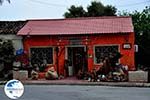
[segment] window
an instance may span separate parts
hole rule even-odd
[[[95,49],[95,64],[99,64],[100,63],[103,61],[105,57],[111,57],[109,56],[114,55],[112,54],[118,52],[118,46],[116,45],[112,45],[114,46],[95,46],[94,51]]]
[[[51,47],[39,47],[35,48],[30,48],[30,51],[31,55],[30,53],[31,58],[31,62],[32,66],[34,64],[53,64],[53,48]]]

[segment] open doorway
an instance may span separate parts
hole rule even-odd
[[[69,62],[68,66],[69,64],[69,67],[72,67],[71,71],[72,73],[68,76],[73,76],[77,75],[78,71],[81,70],[85,72],[87,71],[87,55],[86,48],[84,47],[67,47],[67,57]]]

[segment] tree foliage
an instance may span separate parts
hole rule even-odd
[[[5,63],[12,63],[14,59],[14,48],[11,40],[6,40],[0,39],[0,60],[2,64],[2,62]]]
[[[84,9],[82,6],[77,6],[73,5],[69,8],[67,12],[65,12],[64,17],[67,18],[82,17],[90,17],[105,16],[116,16],[116,13],[117,9],[113,6],[109,5],[105,6],[100,2],[96,1],[92,1],[94,2],[91,2],[91,4],[87,6],[87,11],[85,10]]]
[[[0,4],[1,4],[5,1],[4,0],[0,0]],[[10,0],[5,0],[7,1],[10,3]]]
[[[15,55],[14,57],[14,50],[13,45],[11,40],[0,39],[0,80],[1,78],[6,79],[12,79],[12,70],[13,68],[12,63],[13,63]]]
[[[107,5],[104,10],[104,15],[107,16],[115,16],[117,11],[117,8],[113,7],[115,6]]]
[[[87,7],[88,13],[87,11],[88,16],[93,16],[91,17],[98,16],[102,16],[104,14],[105,6],[100,2],[95,2],[95,1],[90,3],[92,4]]]
[[[67,12],[63,15],[67,18],[79,17],[83,17],[87,14],[86,13],[82,6],[79,6],[77,7],[73,5],[67,10],[70,12]]]
[[[150,49],[150,6],[148,7],[147,7],[141,12],[135,11],[131,13],[127,12],[122,12],[118,15],[125,16],[132,16],[133,23],[134,27],[135,37],[135,43],[138,44],[139,48],[139,52],[136,55],[136,63],[141,65],[150,66],[150,63],[148,58],[150,57],[150,51],[149,53]]]

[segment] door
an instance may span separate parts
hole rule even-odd
[[[72,71],[73,69],[73,75],[76,75],[80,69],[81,70],[85,72],[86,70],[87,72],[87,55],[86,51],[84,47],[68,47],[68,51],[67,49],[68,53],[68,56],[69,66],[72,66],[73,67]]]

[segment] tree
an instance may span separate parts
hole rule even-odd
[[[1,4],[5,1],[4,0],[0,0],[0,4]],[[10,3],[10,0],[5,0],[7,1]]]
[[[150,64],[149,59],[148,59],[150,56],[150,51],[149,53],[150,49],[150,6],[148,7],[147,7],[141,12],[135,11],[131,13],[127,12],[123,12],[118,15],[123,16],[132,16],[133,23],[134,27],[135,37],[135,43],[138,44],[139,48],[138,54],[137,52],[136,55],[136,62],[137,66],[138,64],[146,66],[149,66]]]
[[[89,17],[91,17],[92,15],[92,17],[96,16],[100,16],[104,15],[105,6],[100,2],[97,2],[95,1],[90,3],[92,4],[87,7],[88,12],[87,12]]]
[[[70,12],[67,12],[63,15],[67,18],[80,17],[84,17],[86,13],[82,6],[77,6],[77,7],[73,5],[67,10]]]
[[[8,40],[0,39],[0,78],[4,77],[7,78],[12,78],[12,75],[11,71],[13,67],[12,66],[13,60],[14,62],[14,56],[15,58],[14,53],[14,49],[13,44],[11,40]]]
[[[116,11],[118,10],[114,7],[110,5],[105,6],[100,2],[96,1],[92,1],[94,2],[91,2],[91,4],[87,6],[87,10],[88,11],[84,10],[82,6],[78,6],[72,5],[68,10],[68,12],[65,12],[64,17],[66,18],[81,17],[90,17],[105,16],[116,16]]]
[[[113,7],[115,6],[107,5],[104,10],[104,15],[107,16],[116,16],[117,8]]]

